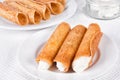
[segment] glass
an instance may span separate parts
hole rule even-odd
[[[117,18],[118,17],[120,16],[120,0],[86,0],[86,5],[84,11],[85,9],[86,14],[92,17],[99,19],[104,19],[104,20]]]

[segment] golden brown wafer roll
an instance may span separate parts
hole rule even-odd
[[[24,25],[28,24],[28,19],[27,15],[22,12],[21,12],[17,10],[13,10],[15,9],[11,8],[8,6],[0,2],[0,16],[5,18],[11,21],[20,25]]]
[[[37,56],[36,61],[39,62],[39,68],[40,70],[47,69],[50,67],[51,67],[52,63],[53,65],[53,60],[57,53],[63,42],[70,30],[70,28],[69,24],[68,24],[64,22],[59,25],[58,26],[49,39],[43,48],[40,52],[41,53]]]
[[[45,2],[44,0],[44,2],[38,1],[36,0],[35,2],[39,4],[44,3],[42,4],[46,4],[48,8],[49,8],[52,14],[55,14],[53,15],[59,14],[63,12],[65,8],[60,2],[54,1]]]
[[[42,17],[40,13],[34,9],[31,9],[24,7],[25,6],[14,1],[4,1],[4,3],[12,7],[16,8],[25,13],[28,15],[30,25],[31,24],[36,24],[40,23],[40,22],[42,19]]]
[[[42,16],[43,20],[46,20],[50,18],[50,14],[51,14],[49,9],[48,8],[45,4],[38,4],[31,0],[4,0],[7,1],[16,1],[16,2],[24,4],[24,6],[29,8],[33,8],[40,12]]]
[[[85,27],[81,25],[76,25],[78,26],[74,27],[68,35],[60,49],[57,55],[54,60],[56,63],[58,69],[63,72],[67,72],[68,71],[70,67],[75,54],[82,39],[86,31],[86,28]]]
[[[102,36],[102,33],[100,29],[99,25],[92,23],[94,24],[90,24],[88,29],[82,41],[76,54],[74,60],[72,64],[73,69],[75,72],[79,72],[83,71],[87,68],[92,64],[92,62],[94,55],[98,49],[98,45]]]
[[[65,8],[61,3],[54,1],[53,2],[47,3],[48,8],[50,9],[51,13],[55,15],[58,14],[62,13],[63,12]]]

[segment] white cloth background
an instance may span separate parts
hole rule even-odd
[[[23,41],[35,33],[39,31],[40,30],[32,31],[15,31],[0,29],[0,80],[34,80],[31,76],[24,72],[25,71],[21,69],[16,61],[16,51],[20,44],[22,44]],[[73,17],[66,21],[70,23],[72,27],[76,25],[77,24],[82,24],[86,26],[90,24],[88,23],[94,22],[99,23],[103,32],[109,36],[111,38],[115,40],[120,50],[120,40],[119,42],[120,38],[120,18],[116,18],[118,19],[104,21],[100,20],[96,20],[87,16],[81,12],[81,6],[83,6],[83,4],[82,0],[76,0],[78,4],[79,9],[77,11]],[[116,73],[114,78],[106,77],[106,80],[119,80],[120,78],[120,71],[118,70],[113,70],[115,71],[111,71]],[[96,80],[100,80],[102,79],[98,79]],[[118,66],[120,66],[119,64]]]

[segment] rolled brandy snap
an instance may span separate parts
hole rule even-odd
[[[44,4],[38,4],[31,0],[4,0],[7,1],[15,1],[19,3],[21,3],[25,5],[25,7],[32,8],[33,8],[40,12],[42,16],[42,19],[45,20],[50,19],[50,15],[51,13],[48,7]]]
[[[68,35],[60,49],[57,55],[54,60],[56,63],[57,68],[61,71],[63,72],[67,72],[68,71],[70,67],[75,54],[79,46],[80,42],[81,42],[84,35],[86,31],[86,28],[85,27],[81,25],[76,25],[78,26],[74,27]]]
[[[28,24],[28,19],[27,15],[22,12],[18,11],[19,10],[14,10],[14,8],[12,8],[9,6],[7,6],[7,5],[0,2],[0,16],[5,18],[13,22],[23,26],[24,25]]]
[[[50,10],[52,14],[57,15],[55,14],[59,14],[63,12],[65,8],[61,3],[57,2],[53,2],[55,1],[48,3],[47,5]]]
[[[39,62],[39,66],[38,69],[41,70],[45,70],[49,69],[52,65],[53,64],[53,60],[56,55],[64,40],[68,34],[71,29],[70,30],[70,25],[64,22],[59,25],[58,26],[51,36],[46,43],[40,52],[41,53],[37,56],[36,61]]]
[[[62,13],[63,12],[65,8],[60,2],[54,1],[47,1],[49,2],[44,1],[42,2],[39,0],[34,1],[39,4],[43,3],[47,5],[47,6],[50,10],[52,14],[56,15]]]
[[[91,24],[90,24],[86,33],[80,45],[73,61],[72,66],[72,67],[75,72],[81,72],[88,68],[92,63],[92,62],[94,55],[98,49],[98,47],[100,40],[102,36],[102,33],[98,24],[93,24],[95,23]]]
[[[16,8],[25,13],[28,15],[30,25],[31,24],[36,24],[40,23],[40,22],[42,19],[42,17],[40,13],[34,9],[31,9],[24,7],[25,6],[14,1],[4,1],[4,3],[12,7]]]

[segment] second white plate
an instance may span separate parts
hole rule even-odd
[[[39,52],[39,51],[47,40],[52,32],[51,30],[42,30],[42,31],[37,33],[25,41],[23,45],[19,48],[17,56],[18,62],[20,66],[27,74],[36,79],[52,80],[56,79],[54,80],[75,80],[79,79],[84,80],[90,80],[100,77],[102,77],[102,75],[107,74],[108,71],[113,68],[117,61],[119,56],[118,48],[116,46],[115,42],[105,35],[103,35],[102,39],[99,46],[100,52],[100,57],[96,64],[92,66],[92,67],[85,71],[80,73],[79,74],[74,72],[71,73],[67,72],[69,73],[64,73],[56,72],[53,70],[54,71],[49,71],[39,72],[37,69],[38,65],[35,60],[36,57]]]
[[[64,21],[69,18],[73,16],[77,9],[77,5],[75,1],[73,0],[69,1],[67,1],[67,4],[65,9],[61,14],[57,15],[51,15],[51,18],[50,19],[45,21],[41,21],[41,23],[39,24],[34,25],[30,25],[22,26],[22,27],[14,23],[12,23],[12,22],[5,19],[1,17],[0,18],[0,28],[2,29],[17,30],[31,30],[42,29],[50,27],[63,21]]]

